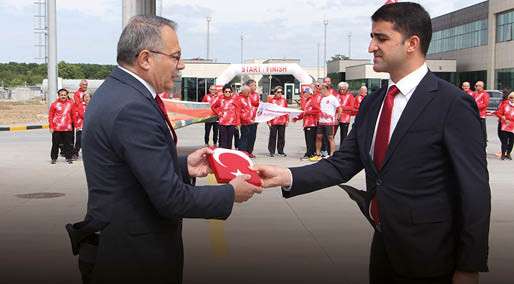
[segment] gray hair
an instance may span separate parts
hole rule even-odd
[[[132,65],[140,52],[145,49],[152,50],[158,50],[164,47],[161,37],[161,28],[167,26],[176,31],[176,23],[168,19],[157,16],[133,16],[123,30],[117,45],[117,61],[120,65],[125,64]]]
[[[348,90],[349,84],[346,82],[341,82],[338,84],[338,88],[341,89],[342,87],[346,87]]]

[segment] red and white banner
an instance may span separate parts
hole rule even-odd
[[[285,115],[290,115],[291,119],[297,117],[303,112],[301,110],[284,107],[279,106],[272,103],[261,102],[258,107],[256,116],[255,121],[256,123],[265,122],[272,120],[277,117]]]

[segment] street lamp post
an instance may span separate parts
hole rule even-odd
[[[212,17],[210,16],[209,15],[206,19],[207,23],[207,30],[206,47],[206,59],[208,60],[210,57],[210,22],[212,21]]]
[[[327,30],[328,20],[326,19],[325,18],[323,22],[324,26],[324,60],[323,64],[324,68],[324,76],[326,76],[327,68],[327,64],[326,66],[327,60],[327,40]]]
[[[349,32],[348,37],[348,56],[351,60],[351,42],[352,34],[353,33]]]
[[[241,31],[240,39],[240,43],[241,47],[240,46],[241,51],[240,58],[240,63],[242,64],[244,63],[243,58],[244,60],[243,55],[243,45],[244,39],[244,35]]]

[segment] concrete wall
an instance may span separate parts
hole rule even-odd
[[[370,59],[351,59],[349,60],[342,60],[332,61],[327,63],[327,70],[329,74],[332,73],[336,73],[345,72],[348,67],[360,65],[370,63]]]
[[[356,80],[361,79],[389,79],[389,74],[387,73],[379,72],[375,72],[373,69],[373,65],[371,64],[363,64],[361,65],[353,66],[346,68],[346,81]]]

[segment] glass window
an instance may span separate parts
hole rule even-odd
[[[514,14],[514,10],[506,12],[497,15],[497,25],[496,30],[497,34],[496,39],[497,42],[502,42],[509,41],[513,40],[514,36],[513,36]]]
[[[434,32],[431,47],[429,50],[429,54],[433,54],[442,52],[480,46],[487,44],[487,20],[482,20],[470,23],[447,29]]]

